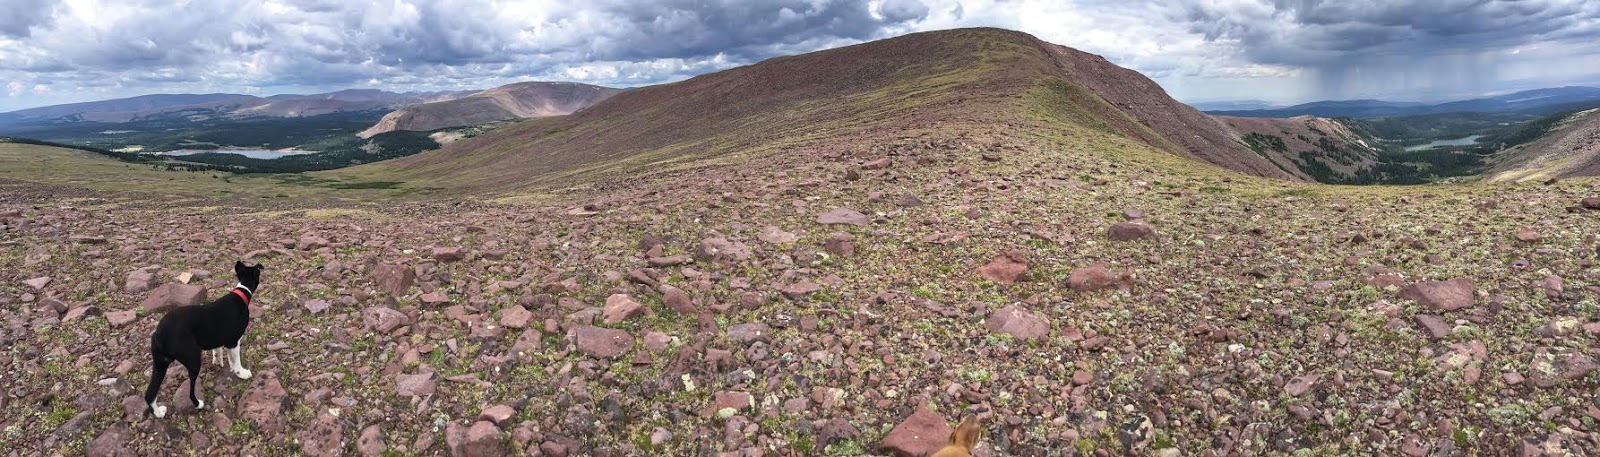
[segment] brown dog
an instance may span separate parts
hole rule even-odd
[[[961,422],[951,435],[949,444],[930,457],[971,457],[971,451],[976,445],[981,435],[981,431],[978,425],[976,416],[968,415]]]

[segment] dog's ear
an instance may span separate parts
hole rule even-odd
[[[246,267],[246,265],[241,261],[236,261],[236,263],[234,267],[236,273],[243,271]]]
[[[976,446],[981,434],[976,415],[968,415],[962,420],[958,426],[952,433],[950,440],[951,445],[960,447],[970,451]]]

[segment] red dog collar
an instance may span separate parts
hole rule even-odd
[[[232,290],[233,294],[238,296],[244,303],[244,304],[248,306],[251,300],[248,294],[244,293],[241,289],[236,288]]]

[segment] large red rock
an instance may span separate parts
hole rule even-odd
[[[451,457],[498,457],[510,454],[506,441],[499,430],[491,421],[479,421],[468,427],[453,423],[448,426],[446,432],[446,444]]]
[[[201,286],[173,283],[169,283],[156,288],[143,302],[142,307],[149,313],[161,313],[180,306],[186,306],[199,305],[204,295],[204,290]]]
[[[634,300],[626,294],[612,294],[607,300],[602,312],[603,320],[606,324],[616,324],[632,318],[648,314],[648,308]]]
[[[753,407],[754,403],[753,397],[749,393],[736,391],[721,391],[713,394],[712,401],[704,413],[704,417],[714,417],[723,409],[731,408],[735,410],[740,410]]]
[[[1022,250],[1012,249],[1001,255],[996,257],[989,263],[979,268],[978,273],[983,277],[1001,284],[1013,284],[1027,271],[1028,265],[1026,254]]]
[[[406,324],[409,320],[407,315],[397,310],[391,308],[380,306],[373,306],[362,311],[362,315],[363,323],[368,327],[380,333],[388,333]]]
[[[1441,311],[1451,311],[1472,306],[1475,302],[1475,286],[1471,279],[1458,278],[1447,281],[1424,281],[1412,284],[1401,291],[1399,298],[1414,300],[1431,309]]]
[[[953,430],[942,416],[924,407],[920,407],[910,416],[894,428],[881,442],[880,449],[897,457],[919,457],[932,454],[948,443]]]
[[[1127,275],[1111,270],[1107,263],[1097,263],[1074,270],[1069,276],[1068,281],[1069,288],[1078,291],[1092,291],[1127,285]]]
[[[413,284],[416,278],[414,269],[407,266],[391,264],[380,264],[373,268],[373,279],[379,290],[386,292],[394,296],[404,295]]]
[[[126,430],[121,425],[113,425],[107,429],[100,435],[90,442],[85,450],[85,455],[89,457],[131,457],[137,455],[127,445],[128,439]]]
[[[432,250],[432,257],[439,262],[448,263],[460,261],[466,258],[467,251],[463,247],[457,246],[452,247],[434,247]]]
[[[861,212],[846,208],[835,208],[827,212],[821,214],[816,218],[816,222],[823,224],[834,225],[842,225],[867,226],[870,222],[870,218]]]
[[[124,288],[125,292],[132,294],[141,293],[150,290],[152,281],[154,280],[154,274],[147,270],[142,269],[130,272],[125,281]]]
[[[627,331],[591,326],[581,326],[574,329],[571,337],[578,351],[589,356],[600,358],[615,358],[621,356],[634,346],[634,338]]]
[[[1153,239],[1157,236],[1153,227],[1143,222],[1123,222],[1111,225],[1108,229],[1108,237],[1113,240],[1124,241],[1139,239]]]
[[[373,457],[380,456],[388,448],[383,440],[381,428],[377,423],[364,428],[358,439],[356,444],[358,454],[364,457]]]
[[[437,386],[438,378],[438,374],[431,372],[424,373],[408,374],[402,373],[396,375],[396,394],[403,396],[427,396],[433,394]]]
[[[1018,304],[1014,304],[994,312],[988,317],[985,324],[987,329],[991,332],[1007,334],[1022,340],[1028,340],[1043,339],[1047,337],[1050,329],[1050,323],[1048,319],[1037,313],[1030,311]]]
[[[662,301],[664,306],[674,311],[687,316],[697,315],[701,312],[689,296],[682,290],[674,286],[667,284],[661,284],[658,289],[662,294]]]
[[[270,436],[276,436],[282,433],[285,427],[285,418],[283,409],[283,404],[287,394],[275,372],[268,371],[256,374],[253,384],[244,394],[238,404],[239,412],[239,417],[250,420],[263,432]]]
[[[296,432],[295,437],[300,444],[302,453],[309,456],[338,456],[343,455],[342,449],[343,445],[342,430],[338,417],[328,413],[324,408],[311,425]]]

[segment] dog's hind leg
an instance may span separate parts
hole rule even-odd
[[[157,397],[168,367],[172,359],[160,354],[152,352],[152,369],[151,378],[145,395],[145,399],[147,404],[156,418],[163,418],[167,410],[166,406],[160,406],[155,403]]]
[[[205,408],[205,403],[196,394],[197,385],[199,384],[200,367],[201,358],[199,350],[195,350],[181,355],[181,358],[177,360],[187,369],[189,376],[189,396],[198,411]]]
[[[241,341],[235,343],[232,347],[228,348],[229,354],[230,366],[233,373],[240,379],[250,379],[252,376],[252,372],[244,367],[240,359],[240,346]]]

